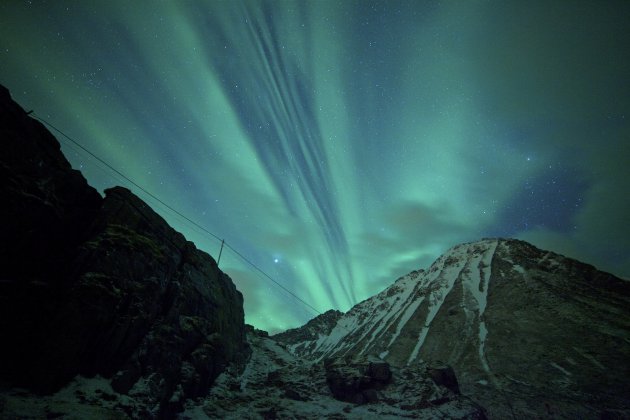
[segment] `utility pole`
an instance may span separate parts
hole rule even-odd
[[[217,266],[218,266],[220,261],[222,252],[224,245],[224,240],[222,240],[221,245],[220,251],[219,254],[217,261]]]

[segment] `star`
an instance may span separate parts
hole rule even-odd
[[[0,2],[0,79],[20,105],[45,117],[104,161],[232,247],[238,253],[322,311],[343,310],[389,286],[397,277],[427,266],[451,246],[489,236],[516,237],[630,278],[630,258],[612,255],[630,256],[630,180],[628,168],[630,120],[624,116],[630,106],[627,85],[630,2],[616,2],[614,8],[588,1],[568,14],[560,7],[525,7],[510,1],[498,7],[481,2],[463,2],[439,8],[429,2],[387,1],[377,11],[362,2],[317,1],[296,9],[279,2],[130,2],[116,0],[92,3],[90,10],[60,2]],[[246,321],[264,330],[276,331],[304,324],[314,314],[298,302],[286,303],[286,293],[269,282],[269,291],[255,281],[250,266],[226,249],[220,263],[245,298]],[[66,157],[99,192],[116,185],[126,186],[151,204],[155,201],[104,168],[97,160],[59,138]],[[159,205],[153,208],[197,247],[218,257],[218,241]],[[566,78],[566,63],[573,63],[570,76]],[[534,37],[526,29],[536,26]]]

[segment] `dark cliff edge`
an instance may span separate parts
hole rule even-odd
[[[125,188],[117,187],[106,190],[104,199],[86,181],[79,171],[73,170],[61,152],[59,143],[43,125],[32,118],[12,100],[7,89],[0,86],[0,194],[3,203],[0,207],[0,333],[3,343],[0,347],[0,381],[41,393],[56,391],[77,374],[112,378],[112,388],[124,394],[141,381],[151,392],[162,416],[179,410],[184,400],[205,395],[215,379],[229,363],[242,361],[247,356],[242,295],[210,255],[199,250],[171,227],[145,203]]]

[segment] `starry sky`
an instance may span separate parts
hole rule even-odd
[[[333,308],[344,310],[385,288],[401,275],[426,266],[452,245],[492,236],[515,237],[584,261],[630,279],[630,1],[283,1],[13,1],[0,4],[0,82],[10,89],[15,100],[60,129],[172,207],[233,247],[223,251],[220,264],[245,296],[246,321],[271,332],[301,325],[316,314],[243,260],[231,249],[235,249],[284,287],[321,312]],[[100,191],[114,185],[128,186],[203,250],[217,258],[221,242],[150,197],[58,134],[67,158]]]

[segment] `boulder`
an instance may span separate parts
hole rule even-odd
[[[439,361],[434,361],[427,364],[426,371],[428,375],[437,385],[446,387],[447,388],[456,394],[460,393],[459,385],[454,371],[452,367],[443,363]]]
[[[378,397],[377,390],[383,389],[391,380],[392,374],[388,363],[374,358],[360,357],[351,359],[340,358],[329,358],[324,361],[324,366],[326,374],[326,381],[332,394],[336,399],[357,404],[364,404],[378,401]]]

